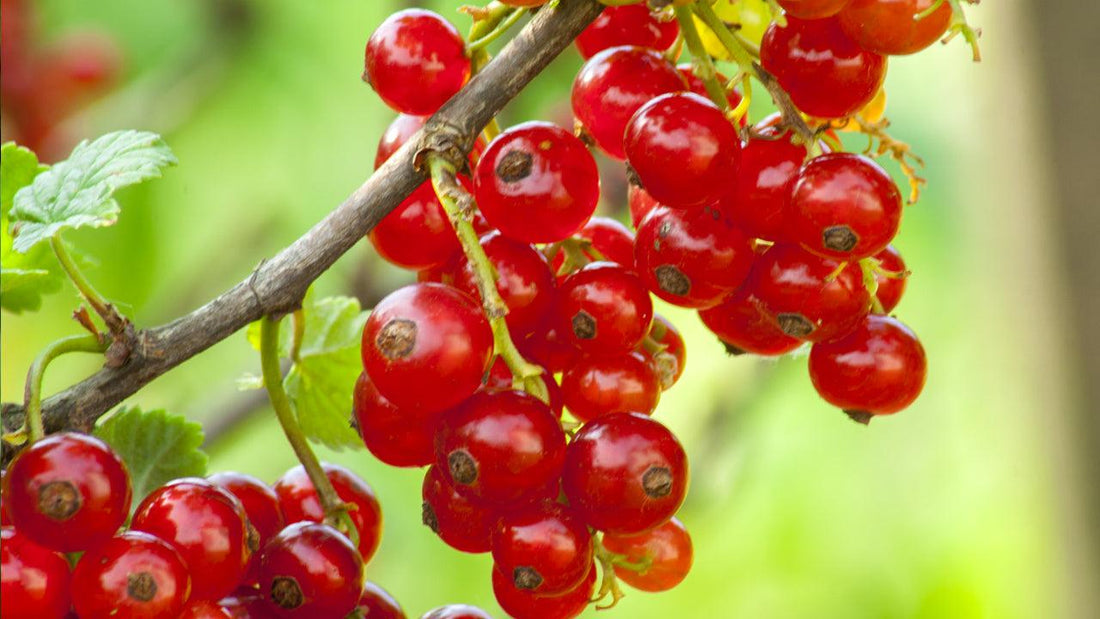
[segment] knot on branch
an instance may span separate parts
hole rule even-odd
[[[432,117],[425,123],[413,160],[413,165],[416,170],[425,170],[428,154],[433,154],[445,160],[456,169],[461,170],[468,168],[467,155],[473,147],[476,137],[452,122],[436,117]]]

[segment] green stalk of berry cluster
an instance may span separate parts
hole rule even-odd
[[[50,238],[50,244],[63,270],[76,287],[83,298],[103,320],[112,334],[122,333],[125,328],[126,321],[102,296],[80,270],[66,248],[60,234],[56,234]]]
[[[693,67],[695,75],[701,79],[709,97],[724,112],[730,109],[724,86],[718,79],[717,74],[713,61],[707,52],[695,25],[690,6],[682,5],[674,7],[676,19],[679,23],[681,34],[693,58]]]
[[[463,9],[475,18],[467,39],[466,51],[471,61],[471,74],[477,74],[491,59],[486,47],[508,30],[526,13],[526,9],[512,7],[495,0],[484,7],[467,7]],[[500,127],[495,117],[484,128],[484,135],[487,142],[500,133]]]
[[[311,447],[299,424],[291,403],[284,389],[278,349],[280,318],[266,316],[261,320],[260,337],[261,365],[264,384],[277,418],[297,458],[304,468],[317,493],[325,515],[325,523],[340,531],[358,547],[358,531],[348,514],[349,505],[340,498]]]
[[[610,595],[612,600],[603,606],[597,605],[597,610],[605,610],[615,606],[625,595],[619,584],[615,569],[617,567],[640,573],[646,572],[652,565],[652,558],[648,556],[639,561],[631,561],[624,555],[612,552],[605,547],[602,542],[602,535],[596,534],[593,538],[594,557],[601,567],[602,577],[600,587],[592,601],[598,603]]]
[[[51,343],[38,354],[28,371],[25,387],[25,422],[30,444],[46,436],[41,413],[41,391],[43,378],[46,367],[58,356],[73,352],[102,353],[106,351],[111,339],[97,335],[81,335],[64,338]]]
[[[463,251],[473,270],[477,286],[482,299],[483,309],[492,329],[495,353],[502,358],[512,373],[516,383],[525,391],[548,403],[548,390],[542,378],[542,368],[527,361],[517,349],[510,335],[506,322],[507,307],[496,287],[497,273],[481,245],[472,223],[475,206],[473,198],[457,181],[455,166],[438,155],[430,153],[427,160],[430,171],[432,185],[455,231]]]

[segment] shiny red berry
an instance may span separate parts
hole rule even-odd
[[[473,606],[462,604],[453,604],[436,608],[428,611],[419,619],[492,619],[490,615],[483,610]]]
[[[131,485],[125,465],[106,443],[91,436],[75,433],[62,433],[46,437],[21,451],[11,463],[3,480],[3,503],[13,525],[31,540],[48,549],[64,552],[86,550],[112,537],[128,516],[132,498]]]
[[[602,258],[594,255],[595,258],[616,263],[630,270],[634,268],[633,250],[634,240],[634,233],[619,221],[607,217],[595,216],[575,235],[592,243],[591,250],[598,253]]]
[[[368,237],[378,254],[394,265],[411,270],[422,270],[443,264],[461,249],[450,221],[436,195],[431,183],[426,181],[419,186],[392,211],[384,217],[371,230]]]
[[[542,366],[550,373],[559,373],[575,364],[581,355],[580,351],[571,343],[555,314],[551,312],[546,321],[533,332],[515,342],[518,348],[525,358]]]
[[[791,192],[807,154],[804,146],[792,143],[790,131],[780,132],[765,122],[757,125],[753,135],[742,149],[740,165],[735,185],[734,197],[729,203],[729,215],[732,221],[750,237],[774,241],[786,241],[789,234],[786,224]]]
[[[563,373],[561,385],[565,406],[576,419],[586,421],[605,415],[628,412],[635,412],[648,415],[656,408],[661,392],[661,377],[655,364],[645,353],[635,351],[607,356],[585,356]]]
[[[839,14],[839,20],[844,31],[849,37],[864,49],[881,54],[894,55],[912,54],[926,48],[944,36],[950,26],[952,15],[951,3],[943,2],[931,13],[918,20],[915,16],[930,8],[936,0],[851,0]]]
[[[355,609],[361,594],[364,563],[356,549],[346,537],[329,526],[314,522],[297,522],[286,527],[263,547],[260,570],[260,588],[269,609],[279,617],[289,618],[344,617]]]
[[[851,0],[778,0],[779,5],[782,6],[788,17],[795,17],[800,19],[815,20],[835,15],[848,4]]]
[[[186,607],[176,619],[234,619],[234,615],[232,610],[216,602],[208,600],[197,600],[185,606]]]
[[[371,581],[367,581],[364,585],[358,604],[358,609],[364,619],[406,619],[406,615],[397,600],[386,590]]]
[[[899,251],[893,245],[889,245],[874,256],[878,263],[875,276],[877,286],[876,295],[882,307],[882,312],[888,314],[898,305],[904,293],[908,277],[908,271],[905,263]]]
[[[257,534],[256,550],[261,547],[285,526],[285,522],[278,498],[272,489],[261,481],[251,476],[235,472],[223,472],[209,476],[208,481],[226,490],[238,499],[244,508],[249,523]],[[253,552],[246,580],[254,583],[258,564],[258,554]]]
[[[784,333],[773,319],[761,309],[758,303],[752,296],[752,276],[749,282],[714,307],[699,310],[699,316],[706,327],[717,336],[731,354],[749,353],[767,356],[776,356],[792,351],[801,345],[802,341]]]
[[[648,332],[653,315],[653,305],[647,287],[632,271],[612,262],[592,262],[562,281],[556,312],[562,322],[562,330],[574,345],[589,354],[605,354],[625,353],[639,345]]]
[[[570,504],[588,525],[599,530],[620,535],[639,534],[665,523],[676,513],[686,494],[689,478],[687,457],[677,438],[662,424],[646,416],[634,413],[624,413],[604,416],[585,424],[568,446],[561,484]]]
[[[578,587],[562,595],[545,597],[536,595],[528,591],[517,589],[510,576],[494,568],[492,575],[492,582],[494,594],[499,605],[514,619],[572,619],[584,611],[594,594],[598,570],[593,566],[589,568],[587,576]]]
[[[374,168],[377,169],[408,141],[416,132],[423,128],[429,116],[420,116],[405,114],[399,114],[388,126],[379,141],[374,162]]]
[[[594,212],[599,196],[599,176],[595,161],[583,142],[571,133],[551,123],[534,121],[517,125],[503,132],[490,143],[479,162],[474,177],[474,192],[479,207],[489,223],[509,237],[531,243],[544,243],[562,240],[579,230]]]
[[[514,387],[514,376],[503,359],[498,357],[486,377],[484,388],[489,391],[511,391]],[[560,386],[554,377],[545,372],[541,377],[548,392],[548,404],[555,417],[560,420],[562,415],[564,404]]]
[[[615,574],[627,584],[642,591],[653,592],[665,591],[678,585],[686,576],[693,562],[692,542],[687,530],[679,520],[673,518],[663,525],[638,536],[626,536],[604,535],[602,542],[607,550],[622,555],[631,563],[649,562],[647,568],[638,570],[615,566]]]
[[[682,336],[673,323],[662,315],[656,314],[650,329],[649,337],[658,345],[665,348],[657,353],[649,353],[657,369],[662,390],[667,390],[673,386],[683,374],[686,362],[686,348]]]
[[[631,218],[631,222],[636,230],[648,214],[660,204],[647,193],[645,189],[635,184],[628,185],[628,202]]]
[[[489,552],[491,546],[491,533],[498,516],[494,508],[487,504],[477,503],[457,491],[439,467],[433,465],[426,471],[422,489],[422,521],[448,545],[462,552],[475,553]]]
[[[492,536],[492,553],[495,569],[511,577],[514,587],[541,596],[562,595],[579,586],[592,566],[593,552],[592,536],[584,522],[569,508],[551,501],[543,501],[519,510],[505,512],[494,529]]]
[[[70,592],[70,565],[63,555],[40,546],[12,527],[4,526],[0,531],[0,613],[6,619],[62,619],[69,611],[71,599]]]
[[[654,50],[640,47],[621,46],[606,49],[589,58],[576,77],[573,85],[571,99],[575,117],[600,148],[613,158],[624,159],[623,136],[628,123],[637,110],[650,100],[662,94],[684,90],[685,84],[675,67]]]
[[[866,423],[872,415],[893,414],[909,406],[920,394],[926,380],[927,362],[925,351],[914,333],[900,321],[888,316],[873,314],[868,316],[848,336],[829,342],[815,344],[811,349],[809,364],[810,376],[815,387],[823,399],[844,410],[854,419]]]
[[[116,619],[166,617],[175,617],[181,613],[191,594],[191,579],[188,565],[177,551],[168,544],[151,534],[131,530],[120,534],[107,542],[85,553],[75,567],[72,580],[72,593],[76,613],[83,619]],[[203,529],[191,531],[191,535],[202,535]],[[204,566],[198,565],[190,570],[201,570]]]
[[[432,114],[464,86],[470,75],[471,67],[462,36],[452,24],[434,12],[418,9],[406,9],[390,15],[372,34],[366,46],[364,78],[374,89],[386,104],[397,111],[408,114],[423,115]]]
[[[381,507],[371,487],[347,468],[332,463],[322,463],[322,467],[340,499],[354,507],[348,513],[359,534],[358,550],[364,562],[370,562],[381,540],[383,521]],[[325,514],[316,491],[303,466],[299,465],[289,470],[275,483],[274,488],[288,523],[303,521],[323,522]]]
[[[586,59],[607,48],[628,45],[650,48],[659,51],[664,51],[673,45],[679,34],[679,28],[675,19],[663,19],[653,14],[645,3],[607,7],[575,40],[576,46],[582,57]]]
[[[407,286],[393,292],[377,304],[365,324],[362,341],[362,355],[364,366],[380,393],[397,406],[424,412],[441,411],[461,402],[477,389],[488,366],[493,349],[493,334],[478,304],[466,294],[445,285],[428,283]]]
[[[706,89],[704,81],[696,74],[693,64],[689,62],[677,64],[676,67],[687,85],[687,90],[708,99],[709,101],[709,94]],[[731,89],[726,91],[726,97],[730,110],[734,109],[739,105],[743,98],[740,92],[734,89]],[[724,84],[728,82],[728,78],[724,75],[720,73],[716,73],[716,78],[720,83]],[[740,123],[742,127],[746,125],[747,114],[741,118]]]
[[[359,433],[369,451],[377,458],[390,466],[405,467],[416,467],[428,465],[434,460],[433,440],[435,415],[417,416],[394,405],[380,394],[367,373],[362,372],[356,382],[353,401],[353,416]]]

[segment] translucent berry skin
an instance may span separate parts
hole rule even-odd
[[[432,465],[426,472],[422,488],[423,506],[423,523],[439,536],[446,544],[459,551],[470,553],[490,552],[492,529],[498,517],[494,508],[486,504],[476,503],[457,491],[439,467]]]
[[[599,530],[618,535],[640,534],[667,522],[676,512],[686,496],[689,478],[687,457],[677,438],[664,426],[651,418],[635,413],[624,413],[605,416],[586,423],[570,443],[562,475],[563,489],[572,507],[588,525]]]
[[[355,609],[362,590],[364,562],[350,541],[343,535],[329,526],[313,522],[298,522],[288,526],[263,547],[260,571],[260,590],[264,595],[267,608],[277,616],[287,618],[343,617]]]
[[[856,113],[873,99],[884,79],[886,70],[886,60],[884,56],[864,50],[845,35],[835,17],[815,20],[805,20],[789,17],[787,28],[774,23],[768,29],[761,45],[761,59],[763,67],[775,76],[799,109],[809,115],[821,118],[840,118]]]
[[[740,159],[741,141],[734,126],[725,117],[721,110],[707,99],[695,93],[679,92],[660,96],[643,105],[630,120],[625,130],[624,147],[627,160],[648,193],[662,205],[678,208],[700,207],[714,202],[732,191]]]
[[[660,207],[651,211],[638,229],[635,246],[635,269],[649,289],[660,298],[680,307],[703,308],[717,304],[727,294],[742,284],[752,265],[754,253],[748,237],[733,225],[720,208],[710,206],[689,211]]]
[[[550,373],[557,373],[562,372],[577,362],[581,355],[580,351],[571,343],[562,329],[558,320],[551,314],[534,332],[515,342],[518,348],[525,358],[542,366]]]
[[[383,524],[381,507],[371,487],[347,468],[332,463],[322,463],[322,467],[341,500],[355,506],[354,510],[349,511],[349,515],[359,534],[358,550],[364,562],[370,562],[381,540]],[[275,483],[274,488],[288,523],[304,521],[319,522],[324,521],[324,511],[316,491],[303,466],[299,465],[289,470]]]
[[[685,578],[691,567],[693,560],[693,549],[691,539],[686,528],[679,520],[673,518],[665,524],[641,535],[624,537],[609,535],[603,536],[603,543],[606,549],[614,553],[625,555],[629,562],[638,562],[647,559],[652,562],[649,568],[641,572],[615,566],[615,574],[627,584],[636,589],[649,592],[658,592],[668,590],[676,586]]]
[[[278,498],[273,490],[266,484],[251,476],[235,472],[222,472],[207,477],[208,481],[226,490],[241,502],[249,523],[257,534],[256,543],[257,550],[285,526],[285,521]],[[248,571],[245,578],[246,582],[255,582],[259,561],[258,553],[253,552],[250,559]]]
[[[633,270],[633,257],[634,233],[618,221],[607,217],[595,216],[575,235],[592,243],[592,249],[602,254],[604,260],[616,263],[628,269]]]
[[[657,369],[662,390],[667,390],[673,386],[682,375],[686,364],[686,347],[681,334],[674,324],[662,315],[656,314],[652,323],[649,335],[657,344],[666,347],[659,353],[650,355]]]
[[[889,314],[899,303],[904,293],[908,277],[906,265],[899,251],[893,245],[889,245],[873,257],[879,261],[879,267],[880,271],[876,271],[875,277],[877,285],[876,296],[882,306],[883,313]]]
[[[496,287],[508,309],[505,319],[512,336],[522,336],[535,330],[550,311],[554,302],[554,277],[544,256],[529,244],[509,238],[498,232],[491,232],[481,237],[480,243],[497,273]],[[459,254],[454,271],[454,286],[476,299],[480,300],[474,269],[464,255]]]
[[[61,433],[45,437],[19,453],[10,464],[3,479],[3,503],[11,522],[23,535],[40,546],[60,552],[72,552],[88,549],[111,538],[128,516],[132,498],[131,485],[125,465],[106,443],[91,436],[75,433]]]
[[[627,124],[638,109],[656,96],[683,90],[686,86],[675,67],[654,50],[630,46],[620,46],[606,49],[589,58],[576,77],[572,89],[571,100],[575,117],[600,148],[613,158],[624,159],[623,137]]]
[[[421,270],[442,264],[461,249],[447,215],[429,182],[424,182],[387,215],[369,232],[368,237],[376,251],[389,262],[405,269]]]
[[[754,272],[755,296],[761,307],[786,335],[811,342],[819,342],[837,338],[851,331],[868,312],[870,307],[870,297],[862,281],[862,273],[858,264],[853,262],[840,269],[841,263],[811,254],[798,246],[777,244],[761,256]]]
[[[366,46],[364,78],[374,89],[385,103],[398,112],[415,115],[431,115],[464,86],[470,75],[471,68],[462,37],[456,28],[436,13],[419,9],[406,9],[390,15],[372,34]]]
[[[586,421],[606,415],[627,412],[650,414],[655,410],[661,394],[661,381],[655,364],[642,352],[634,351],[611,356],[585,356],[563,373],[561,384],[565,405],[573,416],[579,420]]]
[[[850,333],[844,337],[833,341],[814,345],[811,349],[809,364],[810,378],[823,399],[847,412],[880,415],[893,414],[907,407],[918,397],[926,381],[927,363],[925,351],[914,333],[900,321],[888,316],[873,314],[868,316]]]
[[[406,619],[406,615],[397,600],[388,592],[378,585],[370,581],[365,581],[358,604],[358,609],[365,619]]]
[[[6,469],[0,469],[0,526],[11,526],[11,521],[6,507],[3,502],[3,493],[2,489],[4,486],[4,479],[6,476]]]
[[[453,604],[430,610],[423,615],[422,614],[421,619],[493,619],[488,613],[481,609],[473,606],[462,604]]]
[[[861,47],[869,51],[887,55],[900,55],[913,54],[926,48],[944,36],[950,26],[952,11],[949,3],[944,2],[930,14],[917,21],[914,17],[933,5],[934,0],[851,0],[839,14],[838,18],[845,33]]]
[[[802,344],[801,340],[786,335],[771,317],[762,310],[751,294],[751,285],[747,283],[716,306],[698,311],[699,315],[705,326],[721,340],[732,354],[749,353],[766,356],[779,356],[797,348]]]
[[[407,286],[393,292],[377,304],[365,324],[362,341],[362,355],[364,366],[380,393],[397,406],[423,412],[441,411],[461,402],[476,390],[489,363],[493,348],[493,337],[489,324],[476,302],[464,293],[445,285],[428,283]]]
[[[789,233],[785,226],[792,190],[807,154],[804,146],[792,144],[790,131],[779,132],[763,122],[755,127],[757,137],[750,138],[742,150],[734,195],[728,214],[735,224],[751,237],[773,241],[786,241]]]
[[[593,551],[592,537],[585,523],[567,507],[551,501],[544,501],[529,506],[522,510],[505,512],[492,533],[492,553],[495,569],[511,577],[516,588],[541,596],[552,596],[564,594],[580,585],[592,567]]]
[[[648,332],[653,315],[653,304],[645,284],[630,270],[612,262],[592,262],[562,281],[556,313],[562,322],[561,329],[572,343],[585,353],[606,355],[627,352],[639,345]]]
[[[187,605],[177,619],[233,619],[234,615],[231,610],[213,601],[207,600],[197,600]]]
[[[634,228],[638,228],[647,215],[654,209],[661,205],[643,188],[634,184],[630,184],[628,188],[628,202],[631,218],[631,222]]]
[[[839,13],[851,0],[777,0],[787,14],[788,18],[793,17],[806,20],[815,20],[828,17]]]
[[[545,243],[558,241],[571,235],[581,228],[594,212],[599,196],[599,176],[595,161],[583,142],[571,133],[551,123],[532,121],[517,125],[503,132],[490,143],[479,162],[474,177],[474,193],[480,209],[489,223],[507,236],[530,243]]]
[[[792,237],[812,253],[839,260],[856,260],[873,255],[884,249],[897,233],[902,215],[901,195],[888,173],[868,157],[850,153],[828,153],[815,158],[804,165],[792,190],[790,220]]]
[[[578,587],[562,595],[546,597],[538,596],[530,592],[517,589],[509,576],[494,568],[492,575],[493,592],[499,605],[507,614],[515,619],[571,619],[582,613],[587,606],[595,591],[598,570],[593,566],[588,570],[588,574]]]
[[[660,20],[654,17],[647,6],[643,3],[629,5],[608,7],[574,40],[582,58],[587,59],[599,52],[612,47],[628,45],[649,48],[659,51],[667,50],[675,41],[679,33],[679,27],[675,20]]]
[[[353,414],[358,431],[369,451],[377,458],[390,466],[403,467],[416,467],[428,465],[434,460],[433,440],[435,415],[424,417],[409,414],[393,404],[379,393],[367,373],[362,372],[356,382],[353,399]]]
[[[116,619],[166,617],[174,617],[180,614],[189,598],[192,577],[184,560],[172,546],[151,534],[131,530],[122,533],[83,555],[73,571],[72,594],[76,613],[83,619]]]
[[[192,599],[219,599],[234,590],[245,575],[252,552],[258,547],[254,531],[250,532],[243,505],[229,492],[205,480],[197,478],[182,478],[171,482],[149,494],[138,507],[132,522],[132,530],[149,533],[168,543],[179,553],[192,575]]]
[[[271,619],[275,617],[274,613],[269,610],[263,595],[256,589],[249,587],[240,587],[232,594],[220,600],[219,605],[228,610],[232,619]]]
[[[479,392],[459,406],[446,412],[440,420],[435,439],[436,464],[458,492],[481,502],[506,503],[520,501],[541,491],[560,474],[565,451],[565,436],[557,419],[548,406],[533,396],[517,391]]]
[[[374,168],[377,169],[408,141],[416,132],[423,128],[429,116],[419,116],[407,114],[399,114],[388,126],[379,141],[374,162]]]
[[[4,526],[0,531],[0,613],[6,619],[60,619],[66,616],[70,607],[70,571],[68,563],[63,555],[40,546],[12,527]]]

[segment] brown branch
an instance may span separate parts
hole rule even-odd
[[[262,262],[248,278],[193,312],[168,324],[138,332],[130,361],[119,368],[103,368],[92,376],[42,402],[47,432],[70,428],[87,431],[100,416],[151,381],[265,315],[289,312],[297,307],[309,286],[427,177],[413,166],[415,152],[428,147],[461,162],[478,134],[490,120],[536,76],[597,16],[603,7],[594,0],[561,0],[555,8],[544,7],[513,40],[428,122],[421,136],[415,136],[334,210],[300,238],[272,258]],[[5,406],[4,415],[22,416],[22,406]]]

